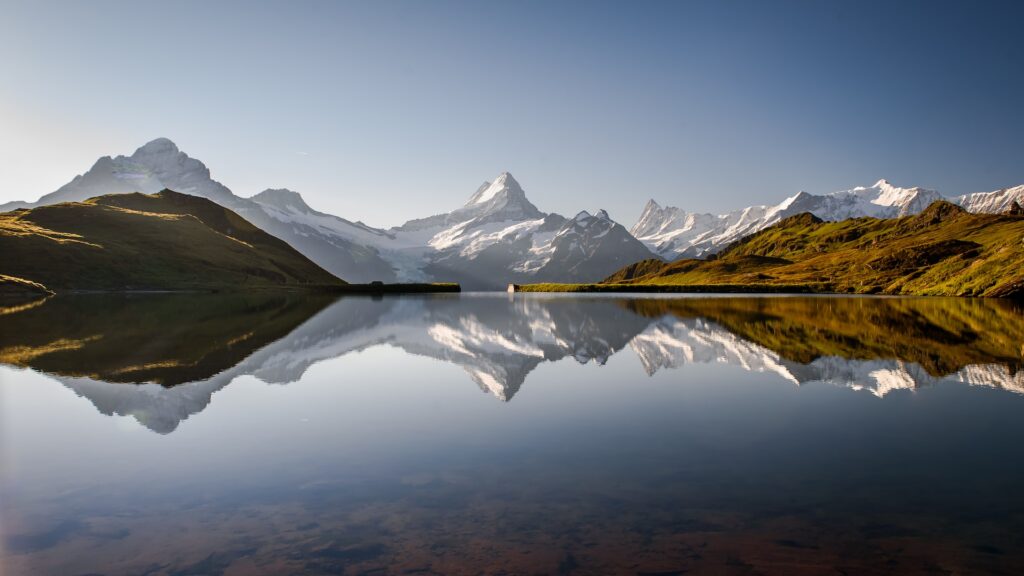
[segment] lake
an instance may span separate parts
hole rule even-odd
[[[1,574],[871,574],[1024,574],[1024,308],[1014,303],[970,299],[704,296],[694,297],[481,294],[330,298],[258,294],[241,297],[217,295],[59,296],[35,305],[0,308],[0,569]]]

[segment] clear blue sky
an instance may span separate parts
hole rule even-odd
[[[380,226],[455,208],[483,181],[509,169],[541,209],[569,214],[602,206],[628,227],[649,197],[692,210],[719,211],[778,200],[799,190],[826,192],[887,178],[897,184],[926,186],[951,194],[1024,184],[1024,2],[829,2],[385,2],[0,2],[0,201],[38,198],[85,170],[101,155],[127,153],[154,137],[167,136],[210,167],[215,177],[245,197],[271,186],[298,189],[314,207]]]

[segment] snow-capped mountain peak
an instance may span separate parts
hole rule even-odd
[[[190,157],[179,149],[174,142],[166,138],[157,138],[140,147],[128,158],[119,157],[114,160],[122,177],[137,177],[140,170],[149,176],[155,177],[172,189],[187,193],[194,188],[206,186],[206,190],[199,194],[215,200],[226,192],[230,195],[229,191],[221,185],[215,187],[207,186],[211,179],[210,170],[200,161]]]
[[[267,189],[257,194],[250,199],[261,204],[275,207],[284,210],[290,210],[294,212],[311,213],[315,211],[307,205],[301,195],[297,192],[284,188],[278,189]]]
[[[81,201],[99,195],[133,192],[156,193],[166,188],[179,192],[207,198],[225,206],[232,207],[237,198],[224,186],[211,178],[210,170],[199,160],[189,157],[167,138],[157,138],[140,147],[130,156],[104,156],[98,159],[88,171],[77,176],[56,191],[45,195],[32,205],[46,205],[60,202]]]
[[[812,195],[805,191],[800,191],[793,196],[787,198],[781,203],[777,207],[778,210],[783,210],[792,206],[797,205],[810,199]]]
[[[509,221],[519,221],[529,219],[541,218],[545,215],[530,202],[521,186],[509,172],[503,172],[491,183],[486,187],[481,187],[462,208],[451,213],[451,221],[478,219],[479,223]]]
[[[519,222],[544,218],[545,214],[529,201],[521,186],[509,172],[503,172],[492,182],[485,181],[462,207],[447,213],[411,220],[400,226],[392,229],[395,233],[410,232],[431,232],[436,234],[447,228],[466,223],[462,228],[467,229],[502,222]],[[445,236],[452,237],[450,232]],[[451,243],[445,240],[446,245]]]
[[[871,202],[881,206],[896,207],[900,209],[900,215],[904,215],[921,210],[932,202],[943,198],[937,192],[919,187],[905,188],[895,186],[885,179],[881,179],[869,189],[875,194]]]
[[[955,198],[952,200],[971,212],[1002,213],[1013,207],[1014,203],[1024,205],[1024,185],[1020,185],[989,192],[979,192],[967,194]]]
[[[168,138],[163,137],[159,137],[145,144],[137,149],[132,156],[134,158],[148,156],[154,156],[171,154],[176,156],[180,151],[176,144]]]
[[[576,214],[572,220],[585,225],[589,225],[595,222],[602,222],[614,224],[616,223],[611,219],[606,210],[600,209],[592,215],[587,210],[583,210]]]
[[[634,236],[646,236],[657,233],[659,231],[677,217],[687,213],[681,209],[670,207],[664,208],[653,199],[649,199],[645,205],[640,217],[637,222],[630,231]]]
[[[512,201],[516,201],[529,203],[521,186],[509,172],[503,172],[492,182],[485,182],[471,197],[465,206],[467,207],[485,204],[503,200],[507,202]]]

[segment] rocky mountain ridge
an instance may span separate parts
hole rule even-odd
[[[680,258],[701,258],[716,253],[746,236],[765,229],[790,216],[808,211],[824,221],[839,221],[858,217],[892,218],[919,213],[936,200],[946,200],[959,205],[971,212],[995,214],[1005,212],[1016,202],[1024,203],[1024,185],[990,192],[982,192],[947,198],[935,191],[918,187],[902,188],[882,179],[871,185],[819,195],[801,192],[775,205],[752,206],[722,214],[694,213],[671,206],[662,206],[651,198],[630,232],[661,258],[670,261]]]

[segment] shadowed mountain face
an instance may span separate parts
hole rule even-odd
[[[51,290],[190,290],[325,287],[344,284],[283,241],[259,229],[234,212],[204,198],[164,190],[151,195],[137,193],[100,196],[81,202],[70,202],[0,214],[0,273],[42,285]]]
[[[912,389],[945,379],[1024,392],[1024,309],[1013,303],[994,300],[901,298],[631,298],[514,296],[433,296],[373,299],[367,298],[265,297],[154,295],[150,296],[61,296],[5,315],[0,342],[0,362],[52,374],[107,414],[131,415],[156,432],[171,433],[182,420],[208,406],[213,393],[245,374],[277,385],[298,381],[312,364],[378,345],[394,346],[408,353],[459,365],[479,388],[503,401],[511,400],[537,366],[571,357],[579,364],[602,363],[629,347],[647,374],[688,364],[729,364],[751,371],[774,373],[797,384],[821,380],[883,396],[896,389]]]

